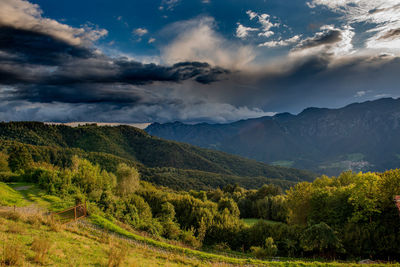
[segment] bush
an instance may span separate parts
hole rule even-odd
[[[266,258],[267,256],[267,254],[264,248],[260,247],[252,246],[250,249],[252,254],[257,258],[262,259]]]
[[[278,250],[276,244],[275,246],[273,238],[269,237],[265,240],[265,249],[267,256],[275,256]]]
[[[275,256],[278,250],[276,244],[275,246],[273,238],[269,237],[267,238],[266,238],[264,247],[251,247],[251,251],[253,255],[257,258],[263,259],[263,258]]]
[[[162,221],[163,230],[164,228],[163,235],[163,236],[169,239],[173,239],[174,240],[178,239],[181,232],[179,225],[178,225],[174,222],[170,220],[168,220],[163,222]]]
[[[14,182],[18,181],[19,175],[8,171],[4,172],[5,171],[0,171],[0,182]]]
[[[218,243],[213,246],[214,248],[215,249],[219,251],[229,251],[231,250],[229,244],[228,244],[225,242],[220,242],[222,243]]]
[[[195,248],[199,248],[201,245],[201,244],[196,238],[194,235],[193,230],[189,230],[187,231],[182,231],[180,236],[180,240],[186,244],[190,246]]]

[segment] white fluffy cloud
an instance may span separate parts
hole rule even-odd
[[[0,26],[8,26],[19,29],[28,30],[50,35],[73,45],[85,45],[107,35],[107,30],[89,26],[84,26],[81,28],[75,28],[65,24],[60,23],[52,19],[42,17],[42,11],[38,5],[22,0],[0,0]]]
[[[236,33],[236,37],[243,39],[245,39],[247,36],[248,38],[249,32],[255,31],[259,31],[258,30],[257,28],[248,27],[241,25],[243,24],[237,23]]]
[[[175,7],[175,6],[179,4],[180,0],[162,0],[160,7],[159,5],[159,10],[163,10],[165,9],[170,10],[172,11]]]
[[[238,32],[239,26],[242,26],[241,28],[243,29],[247,29],[246,33],[246,37],[249,31],[259,31],[258,36],[261,37],[266,37],[266,38],[270,37],[275,34],[271,29],[271,28],[280,26],[280,23],[275,23],[271,21],[271,18],[269,14],[260,14],[256,12],[250,10],[246,11],[247,16],[248,15],[250,20],[252,20],[256,19],[260,26],[259,28],[252,28],[243,26],[239,22],[238,25],[239,25],[237,29]],[[241,37],[237,35],[237,37],[243,38]]]
[[[194,61],[207,62],[211,64],[233,69],[241,69],[249,65],[255,57],[255,53],[252,47],[233,43],[223,37],[215,31],[215,20],[211,17],[202,17],[191,20],[178,22],[170,26],[170,31],[175,32],[179,32],[179,35],[169,44],[162,49],[162,56],[165,62],[169,64],[184,61]]]
[[[261,47],[282,47],[291,45],[296,43],[300,40],[301,36],[302,35],[296,35],[292,37],[284,40],[280,39],[278,40],[265,42],[261,44],[258,45]]]
[[[140,37],[142,37],[142,36],[147,34],[148,32],[149,31],[145,28],[138,28],[134,30],[133,31],[132,33]]]
[[[369,49],[380,49],[384,48],[390,50],[400,51],[400,4],[398,0],[313,0],[308,3],[309,8],[314,8],[318,6],[324,6],[339,14],[342,14],[347,24],[362,23],[369,25],[369,30],[367,31],[373,35],[365,41],[365,46]]]
[[[299,42],[297,46],[291,51],[292,55],[298,55],[302,56],[311,54],[314,55],[322,53],[325,53],[337,56],[342,56],[351,54],[355,52],[353,48],[352,42],[354,35],[354,29],[350,26],[347,25],[342,28],[337,28],[332,25],[325,25],[320,27],[320,31],[313,36],[305,39]]]

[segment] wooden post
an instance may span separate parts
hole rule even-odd
[[[76,205],[74,208],[74,219],[76,222],[77,217],[76,210]]]
[[[394,200],[395,204],[399,211],[399,216],[400,214],[400,195],[396,195],[394,198]]]

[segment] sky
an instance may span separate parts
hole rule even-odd
[[[298,113],[308,107],[320,107],[337,108],[352,103],[388,97],[400,98],[400,2],[396,0],[247,0],[149,0],[145,1],[129,0],[67,0],[0,0],[0,121],[25,120],[60,122],[86,121],[128,123],[168,122],[172,121],[226,123],[243,119],[274,115],[281,112]]]

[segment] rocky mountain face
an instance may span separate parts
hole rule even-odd
[[[211,148],[278,165],[306,169],[330,175],[335,175],[344,170],[363,171],[381,171],[386,169],[400,167],[400,99],[385,98],[378,100],[352,104],[339,109],[313,108],[308,108],[297,115],[283,113],[270,117],[264,117],[240,121],[228,124],[210,124],[204,123],[193,125],[184,124],[179,122],[162,124],[154,123],[145,129],[148,133],[162,138],[184,142],[207,148]]]

